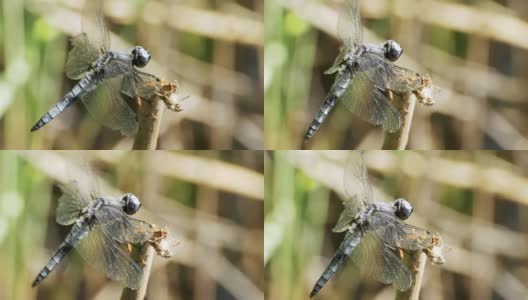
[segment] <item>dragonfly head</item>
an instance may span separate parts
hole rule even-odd
[[[122,208],[125,213],[129,215],[135,214],[139,209],[141,207],[141,203],[139,199],[134,195],[131,193],[127,193],[123,195],[122,200],[122,204],[123,204]]]
[[[403,52],[403,48],[396,41],[392,40],[389,40],[384,43],[383,50],[384,48],[384,54],[385,58],[392,62],[393,62],[399,59]]]
[[[133,65],[139,68],[145,67],[148,63],[150,60],[151,56],[149,52],[144,48],[140,46],[135,46],[131,53],[132,55],[132,61]]]
[[[406,200],[402,198],[398,198],[400,199],[396,199],[393,203],[395,214],[398,218],[402,220],[406,220],[412,213],[413,212],[413,208],[411,204]]]

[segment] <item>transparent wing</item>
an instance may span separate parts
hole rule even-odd
[[[418,227],[403,223],[403,222],[397,219],[397,217],[387,212],[381,211],[377,211],[372,214],[369,217],[368,223],[370,227],[377,235],[380,238],[387,244],[393,247],[413,251],[427,248],[433,244],[433,235],[428,231]]]
[[[117,91],[117,87],[121,86],[123,80],[123,76],[119,76],[114,78],[106,80],[102,83],[93,91],[89,93],[82,98],[82,101],[90,114],[100,123],[112,129],[120,130],[123,135],[129,136],[134,134],[137,132],[138,122],[134,112]]]
[[[329,69],[324,72],[326,74],[332,74],[338,71],[342,62],[343,62],[346,53],[350,52],[350,48],[346,46],[342,46],[340,49],[340,51],[333,64]]]
[[[90,43],[86,34],[83,33],[71,39],[72,49],[70,50],[66,64],[66,74],[69,78],[77,80],[83,77],[85,73],[91,69],[92,65],[98,58],[101,54],[101,51],[95,46]]]
[[[348,229],[349,226],[351,222],[354,218],[357,212],[356,213],[357,208],[348,207],[344,207],[346,208],[342,211],[336,224],[332,230],[334,232],[342,232]]]
[[[101,226],[101,230],[105,232],[108,235],[113,237],[117,242],[136,244],[142,243],[153,238],[155,228],[150,224],[146,222],[132,218],[125,214],[120,206],[106,205],[96,211],[95,216]]]
[[[155,93],[159,91],[161,84],[161,80],[157,77],[153,75],[135,70],[134,71],[126,75],[121,88],[121,92],[126,95],[132,98],[136,98],[138,97],[142,98],[147,99],[154,95]]]
[[[79,216],[81,210],[89,204],[91,200],[91,198],[80,190],[79,186],[77,181],[71,181],[65,184],[59,184],[63,194],[58,200],[58,205],[56,211],[56,220],[58,224],[64,225],[68,225],[74,223]]]
[[[391,90],[402,93],[406,92],[410,92],[416,90],[421,87],[424,83],[423,77],[418,73],[408,69],[391,64],[391,66],[386,62],[384,68],[388,78],[388,83],[387,87]]]
[[[375,86],[384,90],[389,89],[393,91],[402,93],[417,90],[424,82],[423,77],[418,73],[408,69],[398,66],[387,60],[381,55],[377,53],[372,53],[368,52],[363,54],[358,60],[359,69],[363,71],[373,84]]]
[[[101,189],[95,173],[91,166],[90,159],[90,151],[77,151],[72,154],[70,159],[71,169],[77,168],[77,172],[73,173],[73,171],[74,170],[70,170],[72,173],[69,177],[75,178],[79,185],[80,190],[92,201],[101,195]]]
[[[344,179],[344,189],[346,193],[350,198],[357,197],[361,204],[365,206],[372,203],[372,189],[368,181],[368,174],[366,164],[364,160],[364,151],[350,151],[345,165],[343,181]]]
[[[126,75],[130,74],[135,71],[135,70],[131,61],[131,59],[112,59],[103,66],[104,77],[108,79],[114,78],[124,74]]]
[[[386,284],[393,284],[395,288],[402,291],[406,290],[411,286],[412,280],[412,276],[408,267],[394,254],[393,250],[385,245],[383,241],[379,238],[375,232],[369,231],[362,239],[360,243],[350,256],[350,258],[364,276],[376,279]]]
[[[371,69],[359,72],[356,72],[351,82],[341,98],[346,108],[361,118],[374,125],[382,125],[384,130],[388,132],[394,132],[401,127],[401,119],[399,111],[395,108],[387,97],[383,93],[384,89],[374,85],[370,77],[378,76],[376,70]]]
[[[142,271],[138,264],[131,259],[128,252],[124,244],[118,244],[114,237],[102,230],[100,224],[96,224],[94,227],[76,248],[85,261],[96,269],[104,273],[110,279],[122,281],[125,286],[133,289],[137,289],[142,278]]]
[[[341,214],[339,219],[333,231],[337,232],[341,232],[347,229],[350,223],[360,209],[366,206],[372,202],[372,190],[368,180],[368,174],[362,151],[351,151],[347,159],[344,169],[343,183],[345,192],[347,197],[343,200],[344,210]]]
[[[447,94],[440,88],[432,83],[431,77],[427,74],[423,75],[414,71],[398,66],[387,60],[380,55],[373,53],[366,53],[358,59],[359,69],[364,70],[366,75],[374,85],[382,90],[391,90],[401,95],[402,94],[411,92],[415,93],[420,103],[429,106],[433,105],[437,102],[441,102],[447,98]]]
[[[80,211],[100,195],[100,188],[89,162],[89,155],[83,151],[77,151],[71,155],[68,153],[64,155],[67,157],[68,162],[65,166],[65,172],[70,180],[66,183],[59,185],[63,193],[59,199],[56,214],[56,220],[59,224],[66,225],[73,223],[78,216]]]
[[[104,0],[86,0],[85,5],[83,9],[82,22],[82,30],[86,35],[89,42],[93,46],[103,52],[106,52],[110,50],[110,41],[109,32],[105,24],[103,11],[104,7]]]
[[[363,36],[360,13],[359,0],[345,0],[341,7],[339,7],[338,26],[338,35],[343,41],[345,45],[350,47],[360,45],[363,40]]]

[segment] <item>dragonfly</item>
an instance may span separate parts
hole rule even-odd
[[[394,64],[403,53],[403,49],[399,43],[393,40],[389,40],[380,45],[376,44],[364,43],[360,15],[359,0],[345,0],[339,11],[337,33],[343,43],[339,53],[331,67],[324,74],[336,74],[335,80],[321,107],[316,114],[305,134],[304,141],[308,141],[316,132],[339,101],[343,103],[347,109],[359,117],[376,126],[381,125],[386,132],[394,132],[401,128],[401,118],[400,113],[391,100],[389,93],[391,91],[402,94],[418,90],[428,84],[420,74]]]
[[[155,225],[130,217],[140,209],[141,203],[138,197],[131,193],[126,193],[120,197],[101,195],[97,184],[93,182],[82,184],[77,180],[73,180],[67,183],[59,185],[62,192],[56,211],[56,222],[62,225],[73,225],[69,233],[49,261],[38,274],[32,284],[33,288],[41,283],[71,251],[75,248],[87,263],[105,274],[108,278],[120,281],[128,288],[135,289],[139,287],[143,274],[142,268],[128,256],[129,248],[152,240],[154,248],[162,242],[156,235],[158,230]],[[170,257],[173,252],[165,246],[163,255],[158,252],[159,256]],[[86,176],[90,181],[91,171],[85,167],[83,171],[88,172]]]
[[[79,82],[41,117],[31,129],[32,132],[41,128],[50,122],[72,104],[80,99],[88,111],[98,122],[127,136],[134,135],[138,128],[138,119],[136,114],[124,99],[123,95],[139,100],[151,98],[160,89],[161,81],[158,77],[138,70],[149,63],[151,56],[147,49],[136,45],[130,52],[112,51],[109,34],[103,18],[103,0],[91,0],[86,2],[83,12],[82,23],[82,33],[71,40],[72,48],[69,52],[66,64],[66,76]]]
[[[345,236],[336,253],[315,284],[309,297],[314,297],[345,262],[348,257],[352,262],[365,276],[376,279],[386,284],[391,284],[400,291],[404,291],[410,288],[413,280],[409,269],[400,258],[403,252],[424,250],[433,246],[435,242],[433,234],[426,230],[403,222],[412,214],[413,208],[409,201],[402,198],[396,199],[393,203],[385,202],[373,202],[372,189],[368,181],[366,166],[361,152],[354,151],[347,159],[344,175],[344,188],[346,196],[343,202],[345,207],[333,229],[334,232],[346,232]]]

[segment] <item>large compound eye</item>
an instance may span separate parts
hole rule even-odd
[[[151,57],[148,51],[142,47],[138,46],[135,46],[131,53],[132,55],[132,63],[137,67],[141,68],[146,66],[150,60]]]
[[[394,200],[393,206],[395,211],[395,215],[402,220],[406,220],[412,213],[413,212],[413,208],[411,204],[406,200],[402,198],[401,198]]]
[[[126,193],[128,194],[123,195],[122,200],[123,205],[122,207],[123,211],[129,215],[135,214],[139,209],[141,207],[141,203],[139,199],[134,195],[130,193]]]
[[[389,40],[385,42],[384,47],[384,54],[385,58],[392,62],[398,60],[401,55],[402,55],[403,51],[402,47],[395,41],[391,40]]]

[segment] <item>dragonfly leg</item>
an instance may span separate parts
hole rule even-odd
[[[138,108],[141,108],[142,106],[142,98],[138,96],[136,96],[136,100],[138,104]]]

